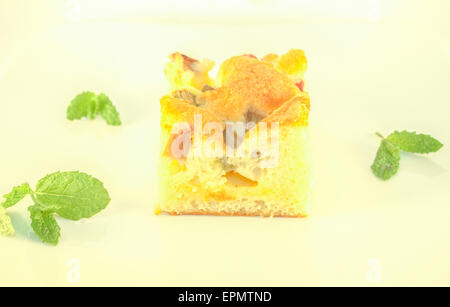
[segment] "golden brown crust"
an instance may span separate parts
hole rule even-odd
[[[271,54],[268,54],[262,58],[262,61],[271,65],[271,66],[275,66],[275,64],[279,57],[277,54],[269,53]]]
[[[223,121],[244,121],[248,108],[248,103],[240,93],[236,91],[229,87],[221,87],[215,90],[210,90],[205,92],[200,95],[199,100],[203,102],[203,107],[210,111],[211,113],[215,114]]]
[[[245,122],[255,114],[257,119],[267,117],[266,121],[272,121],[281,120],[280,124],[290,124],[300,122],[304,125],[308,124],[309,106],[309,97],[299,89],[298,85],[293,81],[291,73],[297,74],[302,73],[307,64],[302,50],[292,50],[281,57],[275,54],[269,54],[261,60],[247,56],[236,56],[226,60],[221,66],[217,78],[218,88],[209,87],[207,91],[199,91],[191,95],[177,95],[177,93],[194,90],[190,89],[177,90],[173,95],[179,98],[184,98],[188,105],[182,103],[183,99],[172,103],[173,108],[168,108],[162,112],[175,120],[190,118],[195,113],[213,115],[202,119],[207,121],[211,119],[224,123],[226,121],[240,121]],[[179,53],[174,53],[169,57],[174,61],[181,60],[186,69],[192,69],[192,65],[200,63],[199,61]],[[188,114],[179,116],[175,113],[184,113]],[[283,67],[287,65],[293,67]],[[300,104],[295,103],[300,100]]]
[[[168,130],[172,128],[174,124],[182,122],[186,122],[190,124],[194,124],[194,115],[202,114],[203,125],[207,122],[216,122],[221,123],[220,119],[212,113],[206,109],[197,107],[184,100],[175,98],[167,95],[162,97],[160,101],[161,105],[161,110],[162,118],[161,123],[162,127]]]
[[[227,60],[222,64],[218,74],[219,84],[224,87],[228,87],[233,95],[238,95],[240,99],[244,101],[254,109],[258,110],[267,114],[271,114],[275,110],[279,108],[282,104],[294,96],[300,94],[299,90],[288,76],[278,71],[266,63],[256,59],[246,56],[236,56]],[[237,100],[236,98],[232,103]]]
[[[301,93],[301,94],[292,98],[281,106],[271,114],[267,117],[262,120],[262,122],[277,122],[281,125],[298,124],[302,126],[308,126],[308,122],[310,107],[310,99],[308,93]]]

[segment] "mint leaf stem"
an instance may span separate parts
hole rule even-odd
[[[377,132],[376,131],[376,135],[382,139],[384,139],[384,137],[381,133]]]

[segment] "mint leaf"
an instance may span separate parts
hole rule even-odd
[[[4,201],[0,205],[4,208],[8,208],[13,206],[23,199],[26,195],[30,194],[31,190],[29,185],[26,183],[20,186],[14,187],[12,191],[8,194],[4,195]]]
[[[104,94],[100,94],[98,98],[99,103],[99,107],[100,113],[102,117],[107,123],[109,125],[116,126],[120,126],[122,123],[119,114],[117,110],[108,97]]]
[[[97,104],[97,95],[92,92],[85,92],[76,96],[71,102],[67,110],[67,119],[72,120],[80,119],[84,117],[88,117],[90,119],[94,119],[98,115]]]
[[[404,131],[400,132],[396,131],[390,135],[386,138],[389,142],[399,147],[403,151],[413,153],[417,153],[424,154],[439,151],[442,147],[444,145],[434,138],[428,135],[422,134],[416,134],[416,132],[410,132]]]
[[[52,211],[43,211],[39,205],[29,206],[28,210],[30,213],[31,222],[31,226],[35,233],[40,238],[42,242],[51,244],[56,246],[59,240],[60,234],[60,228],[56,220]]]
[[[3,206],[0,206],[0,236],[10,236],[14,235],[14,230],[10,217],[7,215],[6,210]]]
[[[396,174],[399,168],[400,156],[400,152],[398,148],[394,145],[384,139],[383,139],[379,148],[377,152],[376,157],[371,167],[372,171],[377,177],[383,180],[387,180]]]
[[[37,202],[41,205],[43,209],[55,211],[61,217],[72,220],[79,220],[83,218],[88,218],[96,214],[105,208],[109,204],[110,200],[109,194],[104,187],[102,182],[84,173],[78,172],[58,172],[49,175],[39,181],[37,185],[35,193]]]
[[[95,93],[87,91],[89,92],[84,92],[76,96],[71,102],[67,110],[67,120],[77,120],[86,117],[90,119],[95,119],[99,114],[110,125],[117,126],[121,125],[120,115],[117,110],[114,106],[109,98],[104,94],[96,95]]]

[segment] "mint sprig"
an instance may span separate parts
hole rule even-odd
[[[403,131],[401,132],[396,131],[385,138],[379,133],[377,134],[382,140],[371,168],[374,175],[383,180],[387,180],[394,176],[397,173],[400,166],[400,152],[403,151],[413,153],[425,154],[428,153],[436,152],[441,149],[443,145],[437,140],[431,136],[414,132]]]
[[[92,176],[79,172],[57,172],[40,179],[34,191],[27,183],[13,189],[11,193],[4,195],[4,200],[0,205],[0,235],[10,235],[14,233],[10,219],[7,215],[5,209],[10,207],[16,204],[26,196],[30,195],[34,203],[29,209],[31,221],[31,227],[42,242],[57,245],[60,235],[60,229],[55,218],[55,215],[71,220],[79,220],[83,218],[89,218],[106,208],[110,201],[109,195],[102,182]]]
[[[95,119],[99,115],[106,121],[108,125],[116,126],[120,126],[122,124],[119,113],[116,108],[112,103],[110,99],[106,95],[102,93],[98,95],[92,92],[87,91],[80,94],[75,97],[71,102],[67,110],[67,119],[72,121],[73,120],[78,120],[84,118]]]

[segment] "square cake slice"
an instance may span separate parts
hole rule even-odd
[[[270,54],[261,59],[251,55],[234,56],[223,62],[215,78],[210,77],[209,72],[215,64],[209,60],[200,61],[178,53],[172,54],[164,70],[171,87],[171,93],[161,98],[161,150],[159,170],[159,200],[155,213],[183,214],[301,217],[308,216],[308,205],[311,194],[311,164],[308,145],[308,121],[310,106],[309,95],[304,90],[304,73],[308,64],[302,50],[292,50],[283,55]]]

